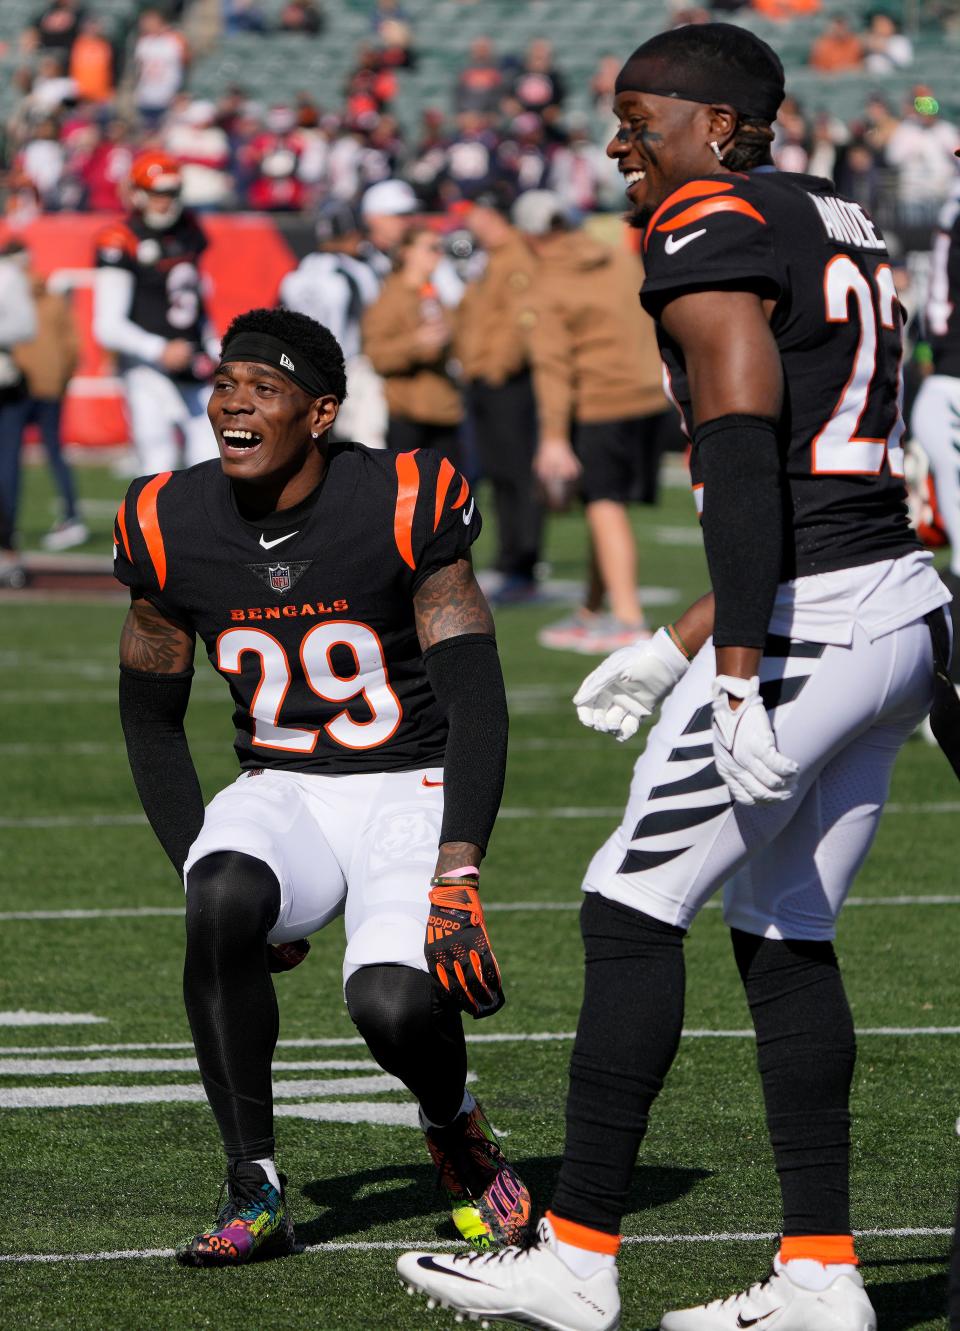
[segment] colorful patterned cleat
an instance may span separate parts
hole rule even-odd
[[[228,1198],[219,1210],[213,1226],[176,1250],[176,1260],[180,1265],[202,1267],[239,1265],[266,1258],[288,1255],[294,1250],[293,1224],[283,1191],[285,1177],[280,1175],[281,1191],[274,1188],[261,1166],[252,1163],[229,1164],[225,1186]]]
[[[438,1183],[450,1205],[453,1222],[463,1238],[479,1253],[519,1243],[527,1232],[531,1216],[531,1202],[528,1190],[513,1168],[506,1162],[502,1149],[480,1105],[474,1101],[473,1109],[463,1112],[446,1128],[425,1128],[426,1144],[438,1172]]]

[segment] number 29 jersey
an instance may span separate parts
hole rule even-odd
[[[332,447],[322,485],[304,504],[258,522],[245,520],[237,510],[231,485],[217,461],[134,480],[117,514],[115,576],[138,598],[147,598],[163,615],[202,639],[212,664],[228,683],[234,702],[235,746],[242,768],[266,767],[334,774],[388,771],[442,765],[447,729],[426,675],[414,618],[414,592],[436,570],[466,555],[482,524],[467,483],[448,460],[432,452],[390,454],[345,443]]]
[[[782,579],[825,572],[895,557],[919,547],[908,520],[903,481],[901,397],[902,316],[885,242],[872,221],[858,205],[837,196],[830,181],[774,171],[724,175],[692,180],[673,193],[654,213],[644,232],[645,279],[640,300],[655,320],[669,300],[688,291],[710,289],[750,290],[774,302],[770,323],[783,368],[784,404],[778,430],[787,502]],[[678,406],[691,439],[694,431],[689,383],[682,350],[657,324],[667,389]],[[691,454],[691,477],[700,507],[710,502],[700,480],[696,447]]]

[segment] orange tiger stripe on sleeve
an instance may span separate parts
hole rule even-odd
[[[737,213],[754,218],[762,224],[767,224],[764,216],[746,200],[735,196],[729,196],[718,198],[709,198],[695,204],[673,217],[660,223],[656,228],[657,231],[670,231],[693,223],[716,213],[726,212]]]
[[[451,484],[456,474],[456,470],[445,456],[441,462],[438,474],[434,519],[434,532],[439,525],[444,503]]]
[[[714,196],[734,188],[733,183],[722,180],[713,181],[695,180],[682,186],[667,198],[656,210],[651,218],[644,235],[644,249],[647,248],[651,235],[665,212],[673,206],[692,198],[701,198],[709,195]]]
[[[394,520],[394,534],[397,547],[402,559],[412,569],[416,568],[412,544],[414,515],[419,491],[420,477],[416,456],[417,450],[407,453],[398,453],[396,457],[396,470],[398,482],[398,488]]]
[[[170,480],[172,472],[168,471],[157,475],[144,486],[137,499],[136,510],[137,518],[161,591],[165,585],[167,569],[166,552],[158,516],[157,504],[159,492]]]
[[[124,499],[119,506],[116,518],[116,527],[121,539],[123,549],[128,561],[132,563],[132,555],[127,532],[126,521],[126,499]]]
[[[462,478],[460,491],[457,499],[452,506],[452,510],[457,510],[463,507],[469,494],[469,486],[465,478]]]

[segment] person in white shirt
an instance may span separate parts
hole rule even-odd
[[[342,404],[332,433],[339,439],[357,441],[369,447],[386,447],[387,411],[382,381],[362,351],[360,322],[364,312],[379,296],[381,281],[373,266],[362,257],[363,238],[360,221],[351,205],[334,199],[321,206],[316,223],[317,249],[282,280],[279,294],[281,306],[309,316],[329,330],[343,349],[346,367],[348,395]]]

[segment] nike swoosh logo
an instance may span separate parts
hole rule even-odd
[[[422,777],[422,785],[427,788],[440,787],[444,785],[443,781],[431,781],[425,776]]]
[[[298,530],[270,541],[266,540],[264,534],[262,533],[259,540],[260,545],[267,551],[298,534]]]
[[[469,505],[463,510],[462,518],[465,525],[469,525],[474,512],[475,502],[473,497],[471,497]]]
[[[471,1283],[484,1283],[459,1271],[452,1267],[441,1265],[431,1256],[422,1256],[418,1258],[417,1265],[425,1270],[437,1271],[447,1276],[455,1276]]]
[[[675,240],[672,233],[668,235],[665,244],[665,250],[668,255],[673,255],[685,246],[706,233],[706,227],[678,239],[680,240]]]
[[[738,1317],[737,1328],[748,1328],[752,1327],[774,1315],[780,1309],[774,1309],[767,1313],[754,1318],[749,1318],[745,1319],[741,1313]]]

